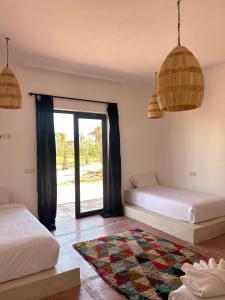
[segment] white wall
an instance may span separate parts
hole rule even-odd
[[[182,112],[168,113],[164,125],[165,125],[161,139],[161,145],[157,157],[157,169],[161,182],[168,185],[197,190],[225,194],[225,64],[204,71],[206,83],[205,95],[203,105],[198,109],[192,111]],[[189,171],[196,171],[198,176],[194,177],[189,175]]]
[[[221,65],[205,71],[206,87],[204,102],[201,108],[192,111],[176,113],[167,113],[165,119],[155,120],[149,120],[146,116],[148,97],[151,93],[151,85],[131,84],[120,84],[70,75],[61,73],[29,68],[18,66],[14,68],[22,88],[23,98],[23,108],[19,110],[6,110],[0,109],[0,134],[10,133],[12,139],[0,140],[0,185],[8,187],[12,191],[13,200],[24,203],[32,212],[36,213],[37,202],[36,181],[36,146],[35,123],[35,111],[34,100],[26,94],[31,91],[75,97],[117,101],[119,105],[121,140],[122,170],[122,184],[123,190],[129,187],[129,177],[134,174],[147,172],[155,169],[162,184],[178,187],[225,194],[225,76],[225,65]],[[105,105],[82,104],[78,102],[56,100],[55,106],[77,110],[105,112]],[[26,168],[34,168],[34,173],[28,174],[23,173]],[[198,176],[194,177],[189,175],[189,171],[196,171]]]
[[[34,100],[26,94],[31,91],[50,94],[92,99],[118,101],[119,107],[121,138],[122,172],[123,190],[129,186],[129,178],[132,174],[147,172],[151,169],[155,169],[156,153],[159,134],[165,121],[151,121],[146,117],[148,96],[151,94],[151,86],[144,86],[136,84],[117,84],[101,80],[89,79],[56,72],[45,71],[40,69],[24,68],[20,66],[13,68],[21,85],[23,96],[23,108],[20,110],[6,110],[0,109],[0,134],[9,133],[12,139],[0,140],[0,185],[8,187],[12,193],[13,201],[17,201],[25,204],[34,213],[36,213],[37,203],[36,180],[36,146],[35,123],[35,111]],[[56,106],[61,107],[65,106],[75,110],[105,110],[104,104],[98,108],[90,106],[81,107],[78,102],[63,102],[57,101]],[[34,169],[34,173],[28,174],[23,173],[25,168]]]

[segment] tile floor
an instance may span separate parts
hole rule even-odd
[[[82,200],[80,204],[81,208],[81,213],[93,210],[101,210],[103,207],[103,199],[101,198],[98,199]],[[60,203],[58,206],[58,215],[61,215],[61,212],[70,210],[70,212],[74,215],[75,208],[75,204],[74,201],[70,201],[67,203]]]
[[[98,237],[120,232],[135,228],[139,228],[153,233],[179,243],[201,253],[206,256],[218,259],[222,257],[225,258],[225,235],[197,245],[193,245],[175,238],[141,223],[126,217],[110,218],[105,219],[100,216],[96,216],[88,217],[76,220],[74,217],[74,209],[70,207],[59,207],[57,219],[57,229],[54,234],[61,245],[61,252],[62,260],[66,263],[71,264],[75,263],[80,266],[82,287],[48,298],[48,300],[70,300],[74,299],[85,300],[119,300],[124,298],[112,289],[102,280],[88,263],[72,248],[72,244],[77,242],[94,239]]]

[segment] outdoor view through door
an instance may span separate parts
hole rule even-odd
[[[80,217],[97,213],[100,213],[103,208],[103,200],[106,190],[106,144],[106,116],[102,114],[98,114],[75,112],[62,112],[58,111],[54,113],[54,118],[56,145],[57,177],[57,204],[65,209],[69,212],[74,214],[74,209],[76,213],[76,217]]]

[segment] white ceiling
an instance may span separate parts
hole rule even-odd
[[[131,79],[144,80],[152,77],[153,72],[158,70],[163,60],[168,53],[177,43],[177,15],[176,0],[31,0],[0,0],[0,33],[11,36],[11,55],[19,59],[24,64],[78,74],[115,80],[127,80]],[[181,43],[191,49],[198,58],[203,67],[207,67],[225,62],[225,0],[182,0],[181,5],[182,24],[181,29]],[[0,54],[4,53],[4,44],[2,40],[0,44],[1,49]]]

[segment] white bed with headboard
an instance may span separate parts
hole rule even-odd
[[[0,188],[0,283],[37,273],[54,267],[58,261],[59,249],[59,244],[49,231],[21,204],[11,203],[8,191],[4,188]]]
[[[179,234],[179,230],[169,229],[169,233],[175,232],[175,236],[182,238],[186,235],[181,231],[185,228],[190,231],[199,230],[199,235],[201,227],[202,237],[198,236],[197,240],[194,240],[194,237],[190,237],[191,243],[210,238],[214,235],[221,234],[221,230],[225,230],[225,196],[193,191],[179,189],[160,185],[152,172],[148,174],[140,175],[130,177],[134,187],[126,192],[126,198],[125,211],[128,216],[130,209],[136,209],[136,215],[141,213],[141,210],[145,216],[139,220],[150,220],[152,216],[161,220],[160,222],[164,224],[163,228],[157,228],[165,231],[165,228],[170,227],[169,223],[176,223],[176,226],[180,226],[180,237]],[[208,227],[208,238],[206,233],[203,229],[204,226]],[[210,224],[206,221],[213,223],[213,228],[210,232]],[[214,225],[219,221],[223,222],[219,225]],[[148,222],[154,227],[154,222]]]

